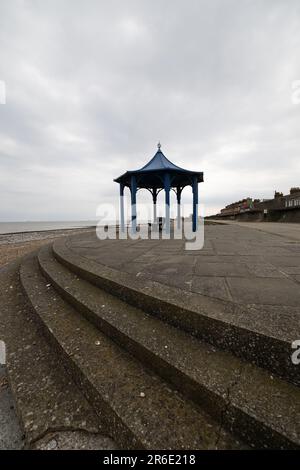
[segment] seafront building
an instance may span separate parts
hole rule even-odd
[[[289,194],[285,195],[281,192],[275,191],[274,198],[261,200],[248,197],[236,202],[230,204],[221,210],[217,217],[224,218],[247,220],[262,220],[273,221],[300,222],[300,187],[291,187]]]

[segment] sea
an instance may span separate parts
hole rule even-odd
[[[67,229],[89,227],[94,227],[98,223],[95,221],[24,221],[20,222],[0,222],[0,234],[10,234],[28,232],[43,231],[63,229]]]

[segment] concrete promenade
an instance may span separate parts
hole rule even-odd
[[[88,259],[135,275],[140,278],[147,278],[171,286],[212,297],[241,304],[252,304],[270,306],[282,306],[300,310],[300,227],[273,223],[227,223],[205,226],[205,245],[201,251],[185,251],[183,240],[111,240],[99,241],[93,232],[89,236],[70,238],[70,247],[80,255]]]
[[[291,240],[295,240],[300,242],[300,224],[296,223],[291,223],[269,222],[249,222],[231,221],[227,221],[215,220],[216,223],[223,224],[238,225],[243,227],[250,228],[264,232],[269,233],[280,236]]]
[[[270,233],[240,224],[216,224],[206,223],[204,249],[197,251],[186,251],[184,240],[99,240],[94,230],[61,238],[1,270],[0,283],[2,296],[0,325],[7,348],[7,369],[26,448],[108,448],[189,449],[300,448],[300,385],[299,367],[292,359],[292,343],[300,338],[300,243],[289,235]],[[79,436],[75,443],[69,440],[69,431]],[[87,439],[82,441],[82,431]]]

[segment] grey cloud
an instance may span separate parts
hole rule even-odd
[[[212,0],[96,1],[52,0],[40,2],[11,0],[0,4],[0,78],[6,81],[7,104],[0,107],[0,219],[92,219],[100,202],[116,202],[119,190],[112,179],[128,169],[141,167],[154,153],[157,140],[161,139],[164,153],[174,162],[187,168],[205,171],[205,183],[200,186],[200,200],[205,203],[207,213],[214,212],[229,202],[246,196],[271,197],[274,189],[288,191],[289,187],[300,184],[299,158],[300,142],[299,125],[300,107],[291,102],[292,82],[300,79],[300,5],[298,0],[243,0]],[[190,203],[190,194],[185,190],[184,199]],[[148,196],[141,193],[138,198],[143,202]]]

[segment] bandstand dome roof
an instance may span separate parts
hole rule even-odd
[[[158,149],[156,153],[150,161],[140,169],[128,171],[117,178],[113,180],[118,183],[122,183],[126,186],[130,186],[131,176],[135,174],[137,181],[137,186],[141,188],[164,188],[163,179],[163,174],[167,172],[171,177],[171,187],[190,185],[194,176],[196,176],[198,182],[203,182],[203,172],[198,172],[184,169],[171,162],[162,152],[160,144],[158,144]]]

